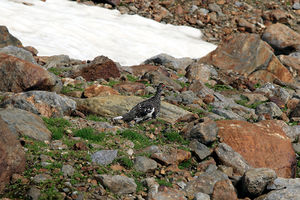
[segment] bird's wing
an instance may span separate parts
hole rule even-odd
[[[137,104],[135,112],[137,117],[144,117],[148,115],[153,113],[155,108],[153,107],[155,106],[151,105],[152,104],[147,102],[143,102],[139,104]]]

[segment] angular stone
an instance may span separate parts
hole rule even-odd
[[[246,160],[238,153],[233,150],[230,146],[224,143],[220,143],[216,149],[215,150],[216,153],[221,163],[225,165],[233,168],[234,172],[238,173],[239,175],[243,175],[250,167]]]
[[[255,111],[257,115],[268,114],[273,118],[275,117],[279,117],[283,114],[279,107],[276,104],[272,102],[267,102],[262,104],[261,104],[257,106]]]
[[[290,188],[280,190],[276,190],[269,193],[263,198],[261,199],[264,200],[284,200],[282,199],[296,200],[300,199],[300,187]]]
[[[14,46],[8,46],[3,48],[2,49],[1,47],[0,52],[8,55],[14,56],[21,59],[29,62],[34,64],[38,64],[37,63],[34,58],[32,54],[28,51],[22,48],[21,48]]]
[[[204,193],[199,192],[197,193],[196,194],[194,200],[210,200],[210,196]]]
[[[212,112],[216,114],[225,118],[226,119],[242,120],[246,120],[246,119],[232,111],[228,109],[227,110],[225,109],[219,108],[216,108],[212,109]]]
[[[95,81],[98,79],[102,78],[106,80],[108,80],[110,78],[116,78],[120,77],[120,72],[117,66],[113,61],[108,58],[104,56],[99,56],[95,58],[94,59],[94,60],[86,66],[82,68],[79,72],[75,72],[72,76],[72,78],[79,77],[77,76],[82,76],[85,80],[90,81]]]
[[[113,87],[114,89],[121,93],[125,93],[136,94],[138,92],[143,92],[145,89],[145,85],[143,83],[133,82],[126,82],[118,84]]]
[[[209,156],[212,153],[208,147],[201,143],[196,140],[193,140],[190,144],[189,146],[194,153],[195,153],[198,158],[198,159],[202,160]]]
[[[149,72],[145,74],[142,77],[142,79],[146,79],[150,82],[157,85],[160,83],[164,83],[167,86],[172,88],[176,90],[180,90],[181,88],[181,86],[171,78],[168,76],[158,71],[152,71],[154,72]]]
[[[218,127],[215,121],[206,118],[205,117],[204,122],[196,124],[187,134],[189,138],[198,140],[199,142],[205,144],[209,144],[215,141],[218,131]]]
[[[149,72],[158,71],[166,75],[168,75],[168,72],[166,70],[159,66],[152,65],[146,64],[141,64],[143,65],[129,66],[131,67],[127,70],[131,72],[132,72],[133,75],[138,76],[142,76],[146,73]]]
[[[0,83],[0,91],[16,92],[20,92],[28,90],[52,90],[56,85],[58,80],[54,75],[50,73],[46,70],[39,66],[12,56],[0,52],[0,70],[1,68],[0,79],[2,80]]]
[[[91,155],[92,161],[93,162],[94,162],[100,165],[107,165],[112,163],[113,161],[117,156],[118,151],[116,150],[101,150],[99,151],[98,151]]]
[[[254,168],[249,170],[244,174],[244,175],[242,180],[243,182],[244,191],[249,195],[252,197],[257,197],[261,195],[265,190],[268,184],[272,183],[277,177],[277,176],[274,170],[266,168]]]
[[[126,177],[127,176],[114,175],[116,176],[108,175],[96,175],[95,177],[97,181],[99,181],[103,186],[107,188],[113,193],[120,194],[118,195],[134,193],[136,190],[137,185],[136,184],[134,181],[134,179]]]
[[[85,97],[89,98],[97,96],[101,96],[114,95],[118,95],[119,93],[115,90],[108,86],[101,85],[97,84],[96,86],[95,84],[90,86],[86,88],[85,87],[84,93],[83,93]]]
[[[137,171],[146,172],[153,170],[157,168],[157,162],[153,160],[143,156],[138,156],[135,160],[134,167]]]
[[[71,165],[63,165],[61,171],[62,171],[64,176],[66,177],[70,177],[74,175],[72,174],[74,174],[75,170]]]
[[[28,111],[33,113],[39,115],[47,117],[62,117],[66,115],[70,115],[76,108],[76,102],[66,96],[60,95],[53,92],[41,91],[30,91],[16,94],[8,98],[0,104],[3,107],[8,105],[12,105],[13,107]]]
[[[270,190],[280,190],[286,188],[300,188],[300,178],[283,178],[279,177],[277,178],[271,183],[267,186],[267,189]]]
[[[133,96],[109,95],[111,96],[100,97],[96,97],[84,99],[75,99],[78,104],[76,108],[84,112],[89,112],[97,114],[101,116],[108,117],[114,117],[119,116],[127,112],[138,103],[144,100],[141,97]],[[161,102],[161,110],[158,117],[166,121],[171,123],[175,123],[177,119],[191,113],[181,108],[171,104],[163,102]]]
[[[158,192],[158,193],[152,196],[151,200],[176,200],[174,199],[179,200],[187,200],[187,199],[182,191],[171,188],[164,187],[159,191]]]
[[[0,48],[2,48],[10,45],[20,47],[22,47],[22,45],[21,41],[17,39],[17,38],[10,34],[6,26],[0,26]]]
[[[2,193],[5,187],[9,182],[12,175],[16,173],[22,173],[25,169],[26,162],[25,153],[17,138],[17,136],[11,130],[6,122],[2,119],[0,119],[0,174],[0,193]]]
[[[275,50],[282,51],[288,51],[288,52],[296,50],[300,51],[300,34],[294,31],[287,26],[280,23],[276,23],[269,26],[267,28],[264,33],[262,37],[262,39],[269,43]]]
[[[48,130],[43,121],[40,117],[34,114],[20,109],[14,108],[8,108],[4,109],[0,109],[0,117],[8,126],[11,132],[15,134],[17,136],[27,136],[34,139],[41,141],[50,141],[52,133]]]
[[[218,136],[220,137],[220,141],[229,145],[233,150],[242,155],[245,160],[253,167],[258,168],[269,168],[275,170],[278,177],[295,177],[295,172],[296,162],[295,153],[292,147],[290,140],[286,135],[282,128],[282,124],[277,123],[281,121],[271,120],[262,121],[254,124],[243,121],[229,120],[221,120],[216,122],[219,128]]]
[[[262,76],[258,77],[262,80],[267,81],[271,79],[277,78],[284,82],[292,82],[293,80],[292,75],[280,62],[273,53],[267,44],[260,39],[259,35],[251,34],[236,34],[229,40],[224,42],[215,50],[206,56],[199,60],[204,63],[210,64],[221,69],[228,70],[232,70],[239,73],[250,77],[248,78],[254,79],[257,77],[252,74],[258,73],[262,70],[270,74],[272,76]]]
[[[52,177],[50,175],[46,174],[38,174],[33,177],[33,182],[37,184],[47,181],[52,180]]]
[[[60,68],[71,65],[70,64],[70,60],[71,61],[68,55],[53,55],[55,56],[43,57],[39,57],[39,62],[43,61],[43,67],[47,69],[54,68]]]
[[[228,176],[223,173],[217,170],[213,170],[215,171],[206,172],[202,173],[199,177],[187,183],[187,185],[184,189],[188,196],[193,196],[197,194],[195,193],[201,192],[210,195],[213,193],[213,190],[216,182],[223,180],[228,180]]]
[[[289,15],[288,13],[284,11],[279,9],[274,9],[276,10],[269,10],[263,13],[263,18],[266,20],[272,21],[274,23],[278,22],[281,23],[287,23],[288,21]]]
[[[286,66],[293,68],[297,73],[299,76],[300,72],[300,58],[292,56],[282,55],[280,55],[279,58],[283,65],[284,64]]]
[[[217,74],[216,70],[212,67],[212,66],[197,62],[195,62],[187,67],[186,71],[186,76],[189,80],[191,82],[196,80],[200,80],[201,82],[206,83],[210,80],[211,74]]]
[[[235,189],[230,180],[222,180],[215,183],[212,195],[212,200],[238,200],[237,193],[236,195]]]
[[[183,161],[187,160],[191,158],[191,153],[188,151],[166,147],[165,146],[162,150],[162,152],[153,153],[150,157],[162,163],[165,165],[176,164],[178,164]]]

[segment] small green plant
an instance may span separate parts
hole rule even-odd
[[[49,118],[43,117],[43,121],[44,121],[47,127],[52,133],[52,139],[56,139],[54,140],[61,139],[63,136],[65,128],[70,127],[71,125],[71,124],[68,120],[61,118]]]
[[[246,96],[242,95],[239,97],[242,99],[238,100],[235,100],[236,103],[249,108],[256,109],[257,106],[261,104],[267,102],[265,101],[257,101],[251,104],[247,104],[249,103],[249,100]]]
[[[166,186],[169,187],[174,187],[171,185],[173,184],[168,181],[164,179],[156,179],[156,182],[160,185]]]
[[[119,84],[121,82],[116,80],[111,80],[105,85],[112,87],[115,85]]]
[[[135,144],[135,148],[138,149],[144,148],[150,145],[151,145],[150,139],[145,136],[140,134],[135,131],[128,129],[121,132],[121,136],[130,140]]]
[[[88,120],[100,122],[107,122],[108,120],[106,118],[100,117],[96,115],[90,115],[86,116],[87,121]]]
[[[132,82],[136,82],[138,79],[138,78],[130,74],[128,74],[127,77],[128,81]]]
[[[184,161],[179,164],[178,167],[180,169],[186,169],[191,167],[192,165],[192,160],[190,159],[185,161]]]
[[[127,156],[123,156],[117,159],[118,164],[119,163],[127,169],[132,169],[134,164],[132,160],[128,157]]]
[[[84,85],[83,83],[79,83],[74,86],[69,85],[65,86],[64,85],[61,91],[62,94],[66,94],[73,91],[84,91]]]
[[[96,132],[93,128],[87,127],[85,128],[84,128],[77,130],[74,131],[74,135],[77,137],[81,137],[81,138],[89,140],[95,142],[99,142],[103,141],[105,137],[105,133],[100,133]]]
[[[178,132],[174,131],[169,131],[171,132],[166,132],[164,135],[168,141],[172,142],[176,142],[182,144],[188,144],[188,140],[187,142]]]

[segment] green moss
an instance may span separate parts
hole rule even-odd
[[[128,74],[127,77],[128,81],[132,82],[136,82],[138,79],[138,77],[136,77],[130,74]]]
[[[151,145],[152,144],[149,138],[143,135],[138,133],[135,131],[129,129],[122,131],[120,135],[124,138],[131,140],[135,145],[135,149],[139,149],[144,148]]]
[[[166,132],[164,135],[168,141],[173,142],[175,142],[181,144],[188,144],[188,140],[187,142],[178,132],[174,131],[169,131],[171,132]]]
[[[108,120],[106,118],[97,116],[98,115],[90,115],[86,116],[87,121],[88,120],[102,122],[107,122]]]
[[[134,164],[132,160],[127,156],[123,156],[117,159],[116,160],[116,161],[127,169],[132,169]]]
[[[64,131],[67,127],[71,126],[71,124],[68,120],[61,118],[49,118],[43,117],[43,121],[44,121],[47,127],[52,133],[52,139],[56,139],[54,140],[61,139],[63,137]]]
[[[106,134],[104,133],[97,133],[93,128],[87,127],[85,128],[84,128],[77,130],[74,131],[74,135],[77,137],[81,137],[81,138],[89,140],[89,141],[100,142],[104,140]]]
[[[160,185],[166,186],[169,187],[174,187],[171,185],[173,184],[168,181],[164,179],[156,179],[156,182]]]

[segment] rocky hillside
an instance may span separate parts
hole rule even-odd
[[[121,66],[102,54],[90,61],[72,59],[67,55],[39,56],[35,47],[25,46],[4,27],[0,27],[0,199],[90,199],[109,200],[113,199],[132,200],[191,200],[252,199],[261,200],[300,199],[300,89],[299,76],[300,64],[299,1],[293,1],[191,1],[137,1],[126,0],[122,1],[106,1],[97,5],[109,8],[115,7],[123,13],[139,14],[161,22],[194,26],[203,29],[206,39],[218,43],[217,49],[201,59],[177,58],[163,54],[153,57],[136,66]],[[161,109],[158,119],[149,120],[138,124],[117,122],[110,119],[125,113],[138,103],[153,95],[159,82],[165,84]],[[84,1],[92,6],[96,3]]]

